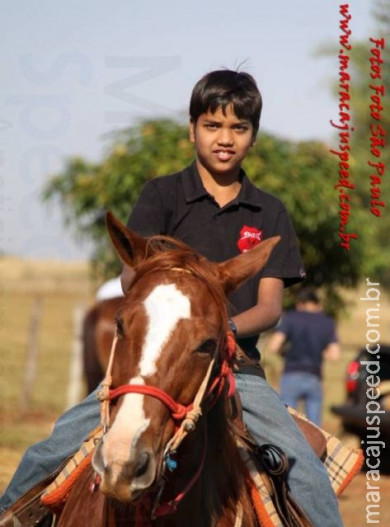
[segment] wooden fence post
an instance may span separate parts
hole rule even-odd
[[[84,388],[83,378],[82,341],[81,337],[82,333],[82,325],[85,312],[85,306],[80,304],[75,307],[73,315],[73,331],[72,348],[69,373],[69,378],[66,402],[66,409],[70,408],[82,400]]]
[[[32,312],[30,320],[26,366],[23,386],[20,406],[23,413],[29,410],[31,403],[31,399],[33,387],[36,378],[38,347],[38,335],[41,318],[42,306],[42,300],[41,296],[35,296],[32,308]]]

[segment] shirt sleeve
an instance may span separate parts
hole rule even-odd
[[[166,234],[166,222],[165,213],[163,205],[163,200],[157,185],[154,181],[149,181],[144,186],[130,214],[126,225],[132,230],[138,234],[145,237],[162,234]]]
[[[339,342],[338,334],[337,333],[335,321],[332,319],[330,319],[330,323],[329,336],[328,344],[337,343]]]
[[[290,327],[289,320],[289,314],[287,311],[285,314],[284,312],[278,323],[275,329],[277,332],[281,332],[282,333],[287,337],[289,334],[289,325]]]
[[[305,272],[301,258],[298,242],[294,228],[287,212],[284,207],[279,214],[276,222],[271,231],[267,233],[267,238],[272,236],[281,235],[281,240],[273,250],[269,259],[261,274],[261,278],[267,277],[282,278],[286,287],[303,280],[305,276]]]

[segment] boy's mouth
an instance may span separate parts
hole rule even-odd
[[[227,150],[217,149],[219,150],[214,150],[214,155],[215,153],[219,161],[227,161],[231,159],[234,154],[234,151],[232,150]]]

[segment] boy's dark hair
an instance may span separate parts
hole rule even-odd
[[[250,74],[226,69],[213,71],[203,76],[196,84],[192,92],[189,111],[191,118],[195,124],[200,115],[210,110],[213,114],[220,107],[225,114],[226,107],[232,104],[234,112],[238,118],[248,120],[253,125],[253,135],[255,136],[258,130],[262,106],[262,98],[260,92],[254,79]]]
[[[302,288],[297,295],[297,302],[299,303],[303,303],[312,302],[316,304],[320,304],[320,300],[316,292],[313,288],[307,287],[306,288]]]

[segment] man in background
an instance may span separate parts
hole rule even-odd
[[[324,359],[338,360],[340,356],[340,349],[334,319],[323,312],[322,306],[316,292],[308,288],[303,288],[297,296],[296,309],[286,312],[281,319],[267,346],[270,353],[277,353],[284,349],[285,344],[290,345],[285,355],[285,363],[280,386],[280,394],[284,403],[296,409],[299,402],[304,401],[306,417],[317,425],[321,426],[323,396],[322,385],[322,364]]]

